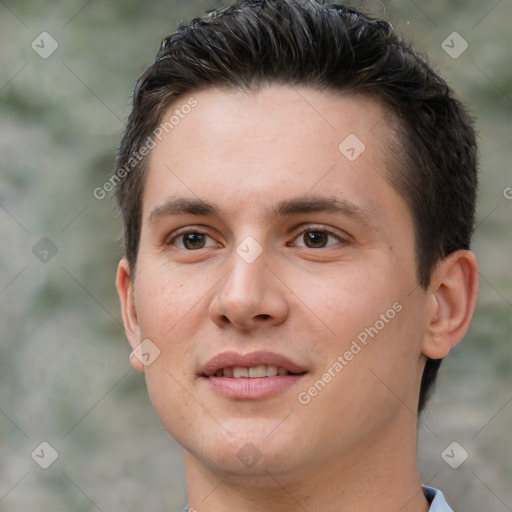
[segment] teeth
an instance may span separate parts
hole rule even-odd
[[[271,365],[262,365],[254,367],[233,367],[216,370],[215,377],[249,378],[254,378],[273,377],[277,375],[288,375],[289,373],[286,369]]]
[[[263,366],[253,367],[249,368],[249,378],[257,378],[266,377],[266,369],[265,365],[261,365]]]
[[[248,368],[240,367],[236,367],[234,368],[233,369],[233,377],[236,378],[248,378],[249,376],[249,372]]]
[[[266,368],[266,376],[269,377],[275,376],[278,374],[278,370],[277,366],[273,366],[269,365]]]

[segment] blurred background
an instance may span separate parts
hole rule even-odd
[[[120,250],[120,225],[109,199],[97,200],[92,192],[108,180],[129,108],[134,82],[154,58],[162,38],[193,17],[228,3],[214,0],[110,0],[70,0],[66,1],[0,0],[0,510],[5,512],[48,511],[180,511],[187,498],[180,449],[160,425],[148,398],[143,377],[130,369],[114,281]],[[429,58],[430,64],[446,78],[477,117],[481,148],[481,181],[474,249],[480,261],[480,298],[470,333],[442,365],[437,390],[419,427],[419,459],[422,482],[442,489],[455,511],[512,511],[512,390],[511,381],[512,259],[511,84],[511,2],[498,0],[406,1],[350,1],[351,5],[388,19]]]

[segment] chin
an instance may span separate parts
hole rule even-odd
[[[255,477],[260,478],[268,475],[292,473],[303,466],[305,461],[298,454],[305,455],[298,445],[296,437],[290,434],[290,430],[283,428],[280,433],[276,427],[280,422],[265,420],[256,425],[253,419],[238,419],[229,421],[229,425],[225,425],[226,431],[220,427],[215,431],[211,431],[211,425],[204,429],[200,437],[187,435],[187,439],[176,439],[187,451],[202,464],[216,474],[224,474],[225,476],[246,478]],[[304,441],[308,436],[299,436]],[[197,443],[200,438],[201,444]]]

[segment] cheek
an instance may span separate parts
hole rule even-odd
[[[319,368],[320,373],[334,366],[339,355],[343,357],[343,371],[332,370],[337,376],[343,374],[343,378],[332,379],[341,386],[344,379],[363,388],[367,385],[373,387],[378,376],[382,376],[390,385],[396,383],[404,372],[410,372],[413,377],[423,335],[421,319],[424,314],[424,306],[420,290],[410,294],[414,281],[413,272],[408,278],[392,260],[387,264],[370,264],[339,266],[315,274],[303,273],[300,277],[286,276],[296,298],[296,325],[311,332],[311,324],[306,324],[304,318],[310,317],[320,329],[320,349],[327,355],[326,368]]]
[[[343,349],[343,340],[348,341],[380,319],[380,315],[388,313],[384,320],[393,319],[396,315],[393,304],[402,300],[403,293],[400,281],[393,276],[393,266],[367,260],[359,262],[352,261],[336,265],[331,265],[314,272],[303,271],[299,272],[283,271],[283,278],[293,291],[292,299],[297,303],[294,308],[299,317],[308,311],[324,324],[328,338],[336,337],[339,341],[339,349]]]
[[[372,313],[361,314],[355,306],[338,315],[335,336],[326,337],[324,349],[329,353],[326,363],[301,390],[298,407],[313,425],[329,437],[338,439],[348,451],[356,441],[378,435],[397,415],[406,410],[411,411],[415,409],[419,383],[417,362],[419,351],[418,335],[414,340],[413,321],[405,303],[398,313],[393,309],[383,309],[383,315],[389,310],[388,316],[384,316],[388,323]],[[336,430],[342,430],[344,435],[332,435]]]
[[[182,383],[184,378],[177,373],[176,369],[169,367],[166,361],[161,359],[154,362],[151,366],[146,368],[145,373],[146,383],[150,399],[154,409],[162,424],[172,437],[176,439],[186,439],[186,433],[192,431],[196,431],[195,425],[196,421],[198,404],[193,399],[191,394],[185,391]]]
[[[147,337],[162,341],[170,338],[179,341],[173,332],[179,328],[180,333],[186,330],[200,307],[204,307],[205,293],[209,288],[207,280],[199,272],[194,275],[184,275],[171,268],[166,268],[157,261],[153,266],[150,262],[141,268],[137,278],[138,282],[135,299],[138,318],[142,334]]]

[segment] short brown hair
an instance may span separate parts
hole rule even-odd
[[[156,60],[138,80],[133,96],[133,107],[121,144],[114,174],[116,179],[115,197],[123,220],[125,252],[131,267],[135,271],[141,228],[142,199],[146,172],[147,157],[140,158],[139,150],[151,137],[169,106],[177,100],[200,90],[214,87],[239,90],[253,90],[265,84],[284,84],[310,87],[327,92],[369,95],[381,101],[399,121],[403,161],[389,176],[390,183],[408,203],[414,222],[418,281],[424,289],[428,287],[432,270],[440,259],[459,249],[468,249],[473,229],[477,182],[477,144],[472,119],[449,87],[410,46],[397,35],[389,22],[373,19],[352,8],[339,5],[329,5],[313,0],[239,0],[235,5],[209,13],[205,18],[198,18],[163,40]],[[422,378],[418,410],[423,409],[431,391],[441,360],[428,359]]]

